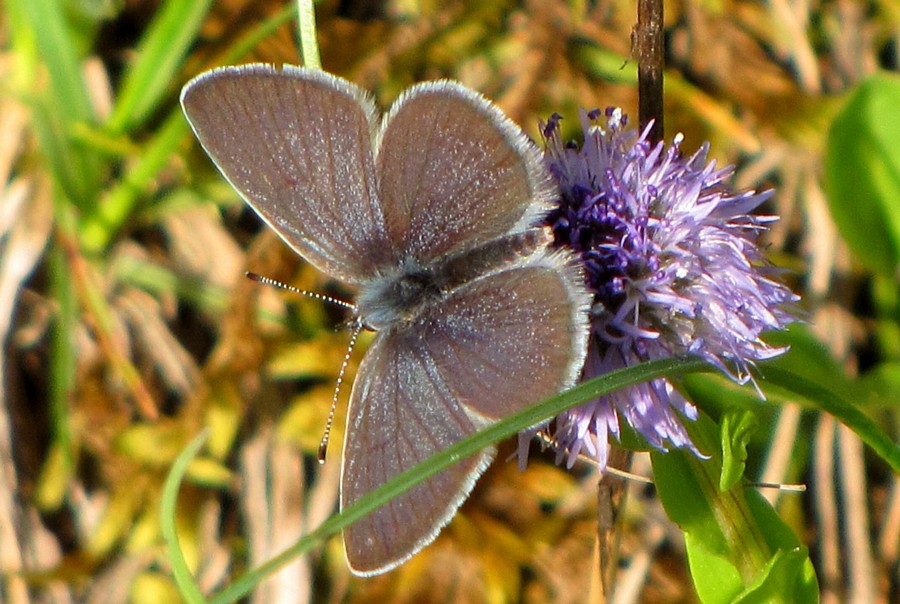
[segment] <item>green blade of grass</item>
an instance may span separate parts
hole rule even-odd
[[[51,162],[55,177],[69,201],[84,209],[95,199],[100,183],[100,161],[90,148],[73,143],[70,134],[75,124],[96,122],[96,117],[82,73],[82,60],[76,50],[79,46],[74,40],[59,3],[52,0],[29,0],[10,10],[11,18],[22,26],[13,36],[15,47],[32,45],[36,47],[39,59],[46,68],[49,78],[49,87],[30,101],[46,111],[44,118],[52,115],[52,124],[42,129],[44,135],[42,143],[58,150]],[[49,142],[47,135],[55,139]]]
[[[765,366],[761,372],[766,382],[795,394],[799,394],[820,409],[830,414],[853,431],[865,443],[898,473],[900,473],[900,446],[891,437],[880,430],[876,423],[857,407],[849,403],[835,393],[804,377],[769,364]]]
[[[265,578],[298,556],[310,551],[317,543],[338,532],[413,486],[457,462],[517,433],[548,420],[566,409],[628,385],[639,383],[667,375],[713,370],[706,362],[696,359],[673,359],[655,361],[613,372],[582,384],[500,421],[462,440],[395,477],[327,520],[315,530],[272,559],[240,577],[209,600],[210,604],[223,604],[234,601],[248,593]]]
[[[143,122],[156,107],[170,88],[178,73],[178,69],[195,38],[212,2],[208,0],[197,0],[193,2],[185,2],[181,0],[169,0],[162,7],[135,51],[136,61],[126,72],[119,96],[107,126],[108,130],[114,134],[130,130]]]
[[[161,531],[165,542],[174,577],[183,598],[190,604],[202,604],[205,600],[196,583],[185,559],[181,548],[176,526],[176,508],[179,489],[189,465],[209,437],[209,429],[206,429],[191,441],[176,459],[165,481],[161,499],[160,513]]]
[[[61,107],[66,107],[67,114],[72,121],[92,121],[95,117],[85,83],[82,76],[81,59],[76,53],[77,46],[71,36],[63,17],[64,13],[59,2],[52,0],[31,0],[22,4],[25,16],[30,28],[34,33],[39,52],[50,76],[50,86]]]
[[[169,116],[140,156],[138,160],[128,171],[122,180],[103,197],[99,204],[95,204],[91,212],[86,214],[82,221],[81,235],[82,245],[86,253],[100,254],[133,212],[139,198],[164,166],[166,166],[188,132],[188,126],[179,109],[175,109]]]
[[[72,339],[77,331],[78,307],[64,253],[58,245],[53,245],[49,255],[49,267],[54,299],[57,305],[57,312],[55,317],[49,366],[49,402],[52,432],[52,444],[61,456],[62,468],[61,473],[67,479],[74,470],[73,448],[69,416],[69,395],[75,389],[76,367],[76,348]],[[51,506],[58,502],[41,501],[46,505]]]

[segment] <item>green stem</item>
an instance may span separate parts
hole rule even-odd
[[[312,69],[321,70],[321,61],[316,36],[316,31],[315,14],[313,0],[298,0],[298,21],[301,50],[301,54],[304,66]]]
[[[248,593],[268,576],[297,557],[309,551],[318,543],[353,523],[403,492],[453,464],[513,435],[547,420],[570,408],[623,387],[663,377],[687,373],[713,371],[712,367],[702,360],[671,358],[647,363],[613,372],[579,385],[500,421],[460,441],[396,476],[326,521],[315,530],[275,557],[240,577],[212,598],[208,604],[223,604],[234,601]]]

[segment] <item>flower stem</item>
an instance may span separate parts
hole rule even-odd
[[[313,0],[298,0],[298,20],[301,51],[304,66],[313,69],[321,69],[321,63],[316,36],[315,11],[314,12]]]
[[[664,63],[663,40],[663,0],[638,0],[638,23],[634,33],[634,53],[638,60],[639,118],[641,131],[652,120],[654,124],[649,134],[649,141],[654,142],[663,139],[663,83]]]

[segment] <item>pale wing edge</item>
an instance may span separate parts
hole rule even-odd
[[[471,493],[477,481],[494,460],[497,450],[493,447],[488,447],[475,454],[479,458],[474,470],[467,477],[456,496],[448,502],[444,512],[438,520],[414,547],[409,551],[387,562],[378,568],[362,571],[354,567],[347,554],[345,541],[345,559],[354,575],[362,577],[370,577],[379,575],[392,570],[401,565],[435,541],[441,530],[452,520],[456,513]],[[383,505],[391,505],[389,501]]]

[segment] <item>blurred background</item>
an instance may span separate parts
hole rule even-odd
[[[211,592],[282,550],[335,511],[347,388],[343,391],[327,464],[317,465],[315,455],[348,339],[342,311],[245,280],[245,269],[340,298],[353,296],[294,256],[221,179],[190,134],[177,103],[182,84],[206,68],[249,61],[299,63],[293,5],[277,0],[5,0],[0,17],[0,312],[3,338],[0,418],[0,600],[11,604],[87,602],[179,602],[159,527],[160,492],[168,469],[189,440],[209,426],[210,438],[180,490],[176,520],[182,547],[202,589]],[[666,1],[665,140],[683,132],[688,154],[707,140],[719,165],[736,164],[735,187],[778,190],[763,211],[783,217],[765,236],[769,252],[803,300],[809,323],[789,334],[789,365],[856,404],[896,440],[900,429],[900,272],[900,85],[897,78],[900,5],[896,0],[812,2]],[[636,62],[629,56],[637,3],[630,1],[326,1],[316,4],[323,68],[368,88],[385,108],[411,83],[441,77],[456,78],[495,101],[536,140],[538,120],[559,112],[568,137],[578,136],[578,108],[620,106],[637,121]],[[597,594],[596,470],[585,462],[568,471],[554,466],[552,454],[533,452],[527,472],[505,461],[516,447],[510,442],[437,542],[394,573],[363,581],[349,575],[338,537],[259,586],[248,602],[584,602]],[[846,429],[805,401],[774,395],[765,402],[710,375],[687,380],[688,391],[705,410],[736,403],[753,409],[761,420],[750,449],[747,474],[755,480],[809,485],[804,494],[762,491],[811,551],[825,602],[900,602],[900,497],[896,474]],[[681,534],[666,517],[651,487],[634,483],[623,516],[617,602],[695,602]],[[649,476],[647,459],[638,454],[633,471]],[[353,354],[351,374],[364,352]]]

